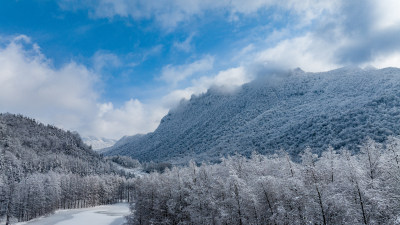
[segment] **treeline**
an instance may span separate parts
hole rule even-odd
[[[68,174],[62,174],[54,172],[49,172],[44,174],[40,173],[31,174],[22,178],[17,182],[4,175],[0,175],[0,215],[5,216],[4,220],[8,224],[14,221],[27,221],[37,217],[51,213],[58,209],[69,209],[89,207],[98,205],[109,204],[127,200],[132,200],[133,185],[129,185],[132,181],[119,176],[111,175],[96,175],[82,176],[70,173]]]
[[[213,165],[190,163],[188,167],[167,169],[164,173],[154,173],[135,179],[133,186],[135,203],[132,207],[132,215],[128,217],[128,224],[288,224],[398,224],[400,220],[400,140],[390,136],[385,144],[379,144],[369,139],[360,147],[360,154],[354,155],[344,149],[337,151],[330,147],[318,157],[308,148],[301,154],[301,163],[293,162],[285,152],[270,156],[255,154],[250,158],[234,156],[223,159],[222,163]]]
[[[19,221],[25,221],[54,212],[57,209],[71,209],[113,203],[124,200],[132,200],[132,174],[125,170],[114,161],[105,159],[95,152],[88,146],[84,144],[78,134],[64,131],[55,127],[38,123],[35,120],[18,115],[6,114],[0,114],[0,224],[3,220],[7,224]],[[137,161],[123,158],[119,160],[134,166]]]
[[[141,167],[141,165],[139,161],[135,159],[130,158],[132,157],[122,156],[117,155],[115,156],[109,156],[105,157],[105,159],[113,162],[118,164],[118,165],[122,166],[126,168],[136,168]]]

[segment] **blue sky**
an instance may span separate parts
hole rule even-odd
[[[63,2],[36,0],[31,1],[5,1],[0,10],[0,25],[2,34],[11,36],[21,34],[28,36],[32,41],[40,46],[42,54],[52,60],[53,67],[58,68],[71,61],[78,62],[92,69],[98,69],[104,80],[104,89],[101,98],[106,101],[111,101],[116,104],[122,104],[126,98],[136,97],[143,98],[148,97],[149,93],[141,93],[148,88],[156,88],[163,84],[156,79],[161,74],[163,66],[190,63],[207,55],[211,55],[215,58],[227,57],[230,53],[230,49],[247,47],[248,42],[240,43],[244,38],[263,38],[260,33],[253,31],[256,26],[267,26],[271,20],[265,11],[263,17],[247,17],[238,22],[227,20],[224,12],[210,12],[200,18],[190,18],[186,25],[183,21],[179,27],[173,27],[161,25],[153,18],[136,20],[130,17],[123,17],[116,15],[111,18],[92,18],[86,9],[73,9],[69,10],[62,7]],[[115,59],[114,63],[105,62],[102,68],[97,68],[95,56]],[[288,21],[277,21],[274,27],[279,26]],[[230,66],[221,62],[221,68]],[[250,32],[255,37],[248,37]]]
[[[63,128],[78,131],[84,136],[119,138],[125,135],[150,132],[156,128],[161,118],[183,98],[189,99],[192,94],[204,93],[210,86],[220,86],[228,91],[274,69],[292,69],[298,67],[311,72],[324,71],[350,65],[363,67],[371,65],[377,67],[400,66],[400,5],[394,0],[372,1],[330,1],[326,0],[294,1],[256,0],[250,1],[230,0],[195,0],[187,1],[177,0],[155,1],[125,0],[29,0],[8,0],[0,2],[0,82],[4,85],[0,92],[0,108],[2,112],[20,113]]]

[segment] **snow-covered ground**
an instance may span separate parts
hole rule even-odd
[[[125,221],[125,216],[129,214],[129,204],[125,203],[119,203],[119,204],[99,206],[90,208],[67,210],[59,210],[50,216],[38,218],[30,221],[26,222],[17,223],[17,225],[92,225],[122,225]]]

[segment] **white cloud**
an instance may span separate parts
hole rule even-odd
[[[165,81],[173,85],[175,85],[179,82],[188,78],[197,73],[205,72],[211,70],[213,67],[214,61],[214,57],[208,55],[200,59],[189,64],[186,64],[177,66],[169,65],[165,66],[162,70],[162,75],[161,73],[160,79]]]
[[[116,55],[115,54],[103,51],[97,51],[92,58],[93,62],[93,67],[95,71],[99,73],[103,71],[101,70],[111,67],[118,67],[122,66],[122,63],[119,57]]]
[[[293,5],[289,7],[310,15],[307,21],[311,21],[316,18],[311,26],[304,30],[293,27],[284,27],[271,33],[263,40],[249,44],[239,52],[235,59],[240,58],[242,63],[255,64],[260,64],[266,67],[293,69],[299,67],[307,71],[325,71],[348,65],[363,66],[370,65],[381,68],[387,66],[400,66],[399,60],[400,48],[400,14],[396,13],[400,8],[398,1],[389,0],[377,1],[367,0],[369,1],[331,1],[331,3],[323,1],[315,5],[310,4],[300,5],[290,1]],[[254,50],[253,46],[258,46]]]
[[[109,136],[113,134],[115,135],[111,137],[120,137],[124,135],[130,135],[140,133],[147,133],[156,129],[162,117],[167,113],[168,109],[154,104],[144,104],[136,99],[132,99],[124,103],[126,104],[119,108],[114,108],[112,103],[107,103],[99,104],[99,113],[92,125],[90,130],[97,131],[97,135],[104,136]]]
[[[162,98],[162,105],[166,108],[170,108],[174,107],[179,103],[181,99],[189,99],[193,95],[197,95],[206,92],[209,88],[214,86],[223,92],[228,93],[234,91],[238,87],[250,81],[254,78],[250,72],[246,71],[244,67],[235,67],[237,68],[232,68],[218,72],[215,76],[203,76],[197,79],[192,80],[191,85],[185,88],[181,89],[176,89],[172,91],[168,94]]]
[[[204,57],[204,58],[185,65],[174,66],[170,65],[164,69],[161,78],[164,80],[169,81],[173,88],[169,93],[162,97],[160,101],[156,103],[166,109],[169,109],[177,106],[182,99],[190,99],[192,95],[197,95],[206,92],[209,88],[215,86],[224,93],[231,92],[243,84],[249,82],[254,78],[252,73],[248,71],[242,66],[231,68],[214,73],[204,75],[191,79],[191,75],[201,72],[211,70],[214,59],[209,56]],[[190,80],[188,85],[182,88],[175,88],[176,83],[184,80]]]
[[[175,48],[181,51],[187,52],[191,51],[193,47],[191,43],[194,36],[193,32],[192,34],[191,34],[182,42],[174,42],[173,44],[174,48]]]
[[[121,69],[129,67],[135,67],[141,64],[147,60],[152,57],[160,54],[163,49],[163,45],[159,44],[154,46],[147,49],[137,49],[137,51],[133,52],[123,55],[117,55],[111,52],[104,50],[99,50],[95,52],[91,59],[92,63],[92,68],[98,73],[110,72],[106,70]]]
[[[96,76],[84,67],[73,62],[66,65],[59,69],[54,69],[50,61],[45,58],[40,52],[38,46],[34,44],[30,44],[30,40],[25,36],[18,36],[3,48],[0,48],[0,82],[2,86],[0,89],[0,107],[3,111],[7,111],[29,115],[48,123],[63,124],[63,118],[68,117],[71,127],[77,127],[87,118],[80,116],[90,113],[93,103],[98,96],[93,87],[96,82]],[[24,44],[33,47],[29,50],[25,49]]]
[[[29,38],[25,36],[19,36],[4,42],[4,47],[0,47],[0,112],[20,113],[34,118],[44,123],[52,124],[70,130],[75,130],[86,136],[90,135],[111,138],[119,138],[124,135],[148,132],[155,128],[167,109],[151,104],[144,104],[137,100],[128,100],[121,108],[115,108],[112,103],[103,103],[99,101],[99,75],[82,65],[71,62],[59,68],[54,68],[51,62],[40,51],[37,45],[31,43]],[[115,59],[113,55],[105,54],[95,54],[94,59],[101,69],[104,59]]]
[[[144,103],[137,99],[132,99],[117,107],[112,102],[100,102],[99,97],[99,74],[108,66],[117,67],[124,64],[118,56],[107,52],[97,52],[93,57],[93,70],[75,62],[71,62],[59,68],[54,68],[51,61],[42,54],[39,47],[26,36],[19,36],[0,46],[0,110],[28,115],[47,123],[78,131],[85,135],[113,138],[152,131],[157,127],[159,121],[169,108],[176,106],[182,98],[189,99],[191,95],[203,93],[213,86],[218,86],[225,91],[230,91],[254,78],[248,68],[257,63],[263,67],[293,68],[300,67],[306,71],[324,71],[351,64],[363,66],[370,65],[377,67],[400,66],[400,17],[397,12],[400,6],[397,1],[391,0],[358,2],[346,1],[315,0],[299,1],[256,0],[252,1],[228,0],[217,1],[205,0],[186,1],[182,0],[152,1],[105,0],[93,1],[61,0],[60,5],[65,9],[88,9],[93,17],[104,17],[112,19],[117,16],[139,19],[153,19],[164,28],[175,29],[179,23],[188,22],[194,16],[202,16],[206,11],[219,10],[227,11],[230,19],[240,19],[241,15],[254,16],[259,10],[274,7],[289,11],[290,15],[295,14],[296,21],[294,26],[278,28],[264,39],[245,43],[243,48],[236,52],[230,52],[224,61],[226,69],[217,72],[214,57],[207,55],[195,61],[181,65],[168,65],[163,68],[159,79],[166,82],[166,88],[170,90],[167,94]],[[193,35],[189,35],[187,39],[173,44],[176,49],[191,52]],[[162,51],[163,46],[159,45],[140,55],[139,63],[149,57]],[[4,42],[4,38],[0,37],[0,41]]]
[[[181,0],[152,1],[130,0],[100,0],[96,1],[92,0],[59,0],[59,4],[62,9],[67,10],[88,9],[89,15],[95,18],[112,18],[117,16],[122,17],[130,17],[136,20],[154,18],[160,26],[169,29],[177,28],[178,24],[189,20],[195,16],[201,16],[207,11],[227,11],[229,15],[228,19],[234,20],[238,19],[238,15],[251,15],[259,10],[274,7],[291,11],[294,14],[299,14],[300,23],[305,24],[320,15],[324,10],[328,10],[335,4],[334,1],[324,0],[311,0],[305,1],[289,0],[285,1],[273,0],[255,0],[251,1],[233,0],[221,0],[217,1],[209,0],[193,0],[189,1]]]
[[[160,44],[155,46],[150,48],[150,49],[144,51],[142,54],[141,62],[142,62],[146,61],[149,57],[160,54],[161,50],[162,52],[163,47],[164,46]]]
[[[229,92],[233,90],[237,87],[252,80],[254,78],[251,73],[247,72],[243,67],[235,67],[237,68],[232,68],[225,70],[219,72],[216,76],[212,77],[208,77],[204,76],[197,80],[193,81],[194,86],[198,87],[202,87],[203,92],[212,86],[216,86],[220,88],[222,91],[226,91]]]
[[[338,67],[339,65],[334,63],[334,55],[337,45],[334,45],[317,38],[310,34],[307,34],[303,36],[284,40],[277,44],[277,45],[257,53],[255,58],[255,62],[269,65],[273,67],[293,69],[294,68],[299,67],[306,71],[317,72],[333,69]]]
[[[374,61],[373,57],[384,53],[391,56],[399,47],[398,43],[400,27],[400,3],[395,0],[373,1],[375,0],[357,1],[305,0],[307,1],[289,0],[282,1],[276,0],[255,0],[251,1],[233,0],[214,1],[210,0],[195,0],[191,1],[175,0],[158,1],[122,0],[85,0],[81,1],[75,0],[59,0],[60,7],[66,10],[86,9],[94,18],[101,18],[128,17],[136,20],[151,19],[167,30],[175,30],[179,24],[192,22],[191,18],[200,18],[208,12],[221,12],[232,20],[238,20],[244,17],[255,17],[260,16],[259,12],[266,9],[271,9],[265,19],[272,20],[270,25],[274,26],[278,20],[277,29],[265,40],[276,46],[259,47],[257,43],[246,43],[256,45],[258,50],[263,53],[265,60],[270,60],[270,55],[275,52],[281,56],[281,61],[272,57],[275,62],[279,61],[279,64],[288,64],[312,70],[326,70],[333,67],[351,64],[358,65]],[[182,43],[174,43],[175,48],[187,51],[191,50],[190,37]],[[307,40],[315,41],[319,49],[310,44]],[[284,59],[287,56],[294,57],[294,61]],[[305,43],[307,47],[294,45],[299,44]],[[279,43],[277,47],[274,43]],[[281,52],[285,50],[289,53]]]
[[[141,102],[137,99],[132,99],[126,102],[120,107],[116,107],[110,102],[100,102],[99,97],[100,76],[94,71],[101,70],[105,66],[104,62],[110,60],[119,63],[115,55],[106,53],[96,53],[93,58],[94,62],[94,70],[88,68],[75,62],[71,62],[59,68],[54,68],[50,60],[43,55],[37,45],[30,42],[29,38],[25,36],[17,36],[0,48],[0,82],[3,86],[0,90],[0,108],[2,112],[20,113],[37,119],[45,123],[49,123],[66,129],[75,130],[86,136],[93,136],[111,138],[119,138],[123,136],[153,131],[158,125],[160,120],[170,108],[178,104],[182,98],[188,98],[193,94],[198,94],[206,91],[209,87],[214,85],[228,87],[236,86],[248,81],[243,68],[236,68],[223,71],[212,77],[203,76],[191,81],[192,85],[186,88],[173,90],[165,96],[146,103]],[[184,79],[188,79],[192,74],[212,69],[214,59],[210,55],[203,58],[186,65],[170,66],[166,69],[163,78],[175,82]]]
[[[398,53],[389,54],[385,55],[381,55],[374,57],[374,60],[367,63],[362,64],[361,66],[365,67],[368,66],[372,66],[379,69],[389,67],[395,67],[400,68],[400,52],[396,52]]]
[[[384,29],[393,26],[399,25],[400,21],[400,12],[399,14],[400,6],[400,2],[397,0],[381,0],[379,1],[372,1],[375,17],[374,24],[375,22],[374,27],[377,29]]]
[[[97,67],[93,70],[74,62],[69,63],[59,68],[54,68],[50,60],[43,55],[37,45],[30,42],[29,37],[19,35],[0,48],[0,82],[3,86],[0,90],[0,108],[2,112],[20,113],[35,118],[42,122],[52,124],[70,130],[75,130],[86,136],[93,136],[111,138],[119,138],[125,135],[132,135],[138,133],[146,133],[154,130],[158,125],[161,119],[171,107],[176,106],[182,98],[188,98],[193,94],[198,94],[206,91],[210,86],[223,86],[226,90],[249,81],[243,68],[239,67],[220,72],[212,77],[203,76],[191,81],[191,86],[181,89],[175,89],[165,96],[146,103],[133,99],[127,101],[120,107],[116,107],[110,102],[100,102],[99,97],[99,75],[93,71],[102,69],[104,61],[116,59],[114,55],[105,53],[97,53],[93,58]],[[179,80],[188,78],[194,73],[211,70],[214,59],[210,56],[206,56],[200,60],[184,65],[168,67],[170,75],[165,75],[165,79]],[[178,72],[178,78],[173,76],[174,72]]]

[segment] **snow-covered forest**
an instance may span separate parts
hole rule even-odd
[[[283,149],[272,155],[262,155],[254,152],[251,157],[236,155],[221,159],[221,163],[213,164],[190,162],[188,166],[173,167],[168,163],[142,163],[125,156],[112,156],[104,158],[82,142],[78,134],[64,131],[53,126],[40,124],[29,118],[7,114],[0,114],[0,222],[7,224],[28,220],[52,213],[58,209],[74,209],[114,203],[124,201],[130,201],[132,213],[127,218],[128,224],[378,224],[400,224],[400,137],[389,136],[385,142],[379,143],[367,138],[359,147],[359,154],[355,154],[344,148],[337,150],[331,147],[320,153],[307,147],[298,157],[294,158]],[[142,171],[139,177],[128,171],[138,171],[140,166]]]
[[[400,68],[364,69],[348,67],[326,72],[310,73],[297,70],[279,74],[268,74],[242,86],[233,93],[225,93],[217,88],[211,88],[204,94],[192,96],[190,100],[183,102],[164,117],[156,130],[145,135],[137,135],[121,139],[104,154],[111,155],[127,155],[142,161],[168,161],[184,164],[193,158],[196,162],[209,161],[217,162],[221,157],[238,152],[249,157],[254,150],[263,154],[272,154],[281,148],[285,149],[291,156],[297,157],[302,150],[309,146],[316,152],[320,153],[331,146],[336,150],[344,147],[353,152],[358,152],[360,143],[368,137],[380,143],[385,141],[387,137],[400,135],[400,93]]]
[[[129,224],[293,224],[400,224],[400,139],[390,136],[385,143],[379,144],[368,138],[360,148],[360,154],[353,155],[345,149],[337,151],[330,147],[319,157],[308,147],[301,155],[301,162],[294,162],[283,149],[279,154],[267,156],[255,154],[250,158],[234,156],[223,159],[222,163],[211,165],[191,163],[186,167],[175,167],[162,173],[155,172],[134,180],[134,196],[135,202],[132,206],[132,214],[129,218]]]
[[[118,202],[124,200],[131,200],[132,184],[132,174],[128,173],[114,162],[119,160],[113,158],[106,160],[84,144],[78,134],[64,131],[53,126],[40,124],[31,119],[10,114],[0,114],[0,222],[4,220],[6,224],[18,221],[25,221],[54,212],[57,209],[67,209],[87,207]],[[123,157],[118,159],[126,165],[134,166],[135,162]]]

